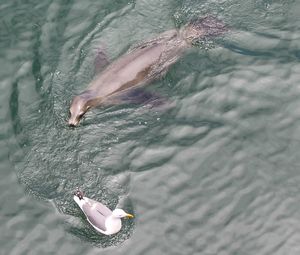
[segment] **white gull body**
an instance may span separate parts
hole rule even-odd
[[[74,200],[78,205],[81,209],[85,215],[88,221],[93,227],[95,229],[99,232],[106,235],[111,235],[119,232],[122,226],[121,218],[126,217],[133,218],[133,215],[130,214],[121,209],[116,209],[112,211],[101,203],[92,199],[83,196],[82,192],[77,191],[74,196]]]

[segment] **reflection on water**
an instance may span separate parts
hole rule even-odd
[[[4,19],[0,22],[0,43],[1,129],[1,142],[3,149],[1,156],[2,177],[0,226],[2,230],[1,246],[5,254],[39,253],[48,254],[58,253],[75,254],[84,253],[145,254],[205,254],[299,254],[299,216],[298,197],[299,167],[298,110],[299,87],[298,12],[300,5],[294,1],[192,1],[88,1],[82,2],[51,0],[40,2],[17,3],[5,1],[0,4],[0,13]],[[173,108],[161,111],[137,105],[124,105],[96,109],[88,113],[80,126],[74,130],[66,125],[70,100],[77,93],[83,90],[93,77],[94,52],[101,46],[112,60],[123,54],[132,45],[207,13],[220,17],[231,27],[231,32],[207,50],[200,46],[192,49],[170,69],[164,78],[152,84],[151,88],[175,103]],[[72,199],[72,193],[78,185],[90,196],[113,208],[117,205],[136,215],[135,221],[124,221],[124,229],[112,238],[97,234],[89,225]]]

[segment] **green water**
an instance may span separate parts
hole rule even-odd
[[[3,0],[0,4],[0,101],[0,141],[1,145],[0,160],[0,254],[184,254],[227,255],[264,254],[300,254],[300,249],[300,110],[300,32],[300,1],[272,0],[156,1],[75,1],[51,0],[13,1]],[[68,110],[71,98],[84,89],[93,77],[95,53],[101,47],[112,61],[128,50],[130,46],[185,23],[192,18],[208,14],[219,16],[231,29],[224,38],[201,45],[187,52],[169,71],[165,77],[151,84],[152,89],[173,103],[173,107],[162,111],[139,105],[125,105],[96,109],[88,113],[79,127],[75,129],[67,127]],[[111,208],[118,205],[136,216],[133,220],[124,220],[121,232],[111,237],[100,235],[91,228],[72,199],[72,193],[79,185],[89,197],[102,201]]]

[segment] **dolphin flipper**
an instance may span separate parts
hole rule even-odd
[[[160,106],[165,104],[168,100],[157,93],[152,92],[143,88],[135,88],[133,89],[129,89],[118,94],[114,96],[107,100],[106,104],[140,104],[149,105],[152,107]]]
[[[94,69],[95,67],[94,73],[97,74],[99,73],[110,63],[106,54],[103,49],[99,47],[99,48],[96,49],[96,56],[94,62]]]

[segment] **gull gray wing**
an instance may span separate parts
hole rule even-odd
[[[85,214],[90,223],[96,227],[101,230],[106,231],[106,228],[105,223],[106,217],[95,208],[92,207],[88,204],[84,204],[82,207],[83,211]]]
[[[95,209],[101,214],[106,217],[110,216],[112,213],[112,211],[107,207],[101,203],[95,200],[89,198],[88,202],[89,202],[91,206]]]

